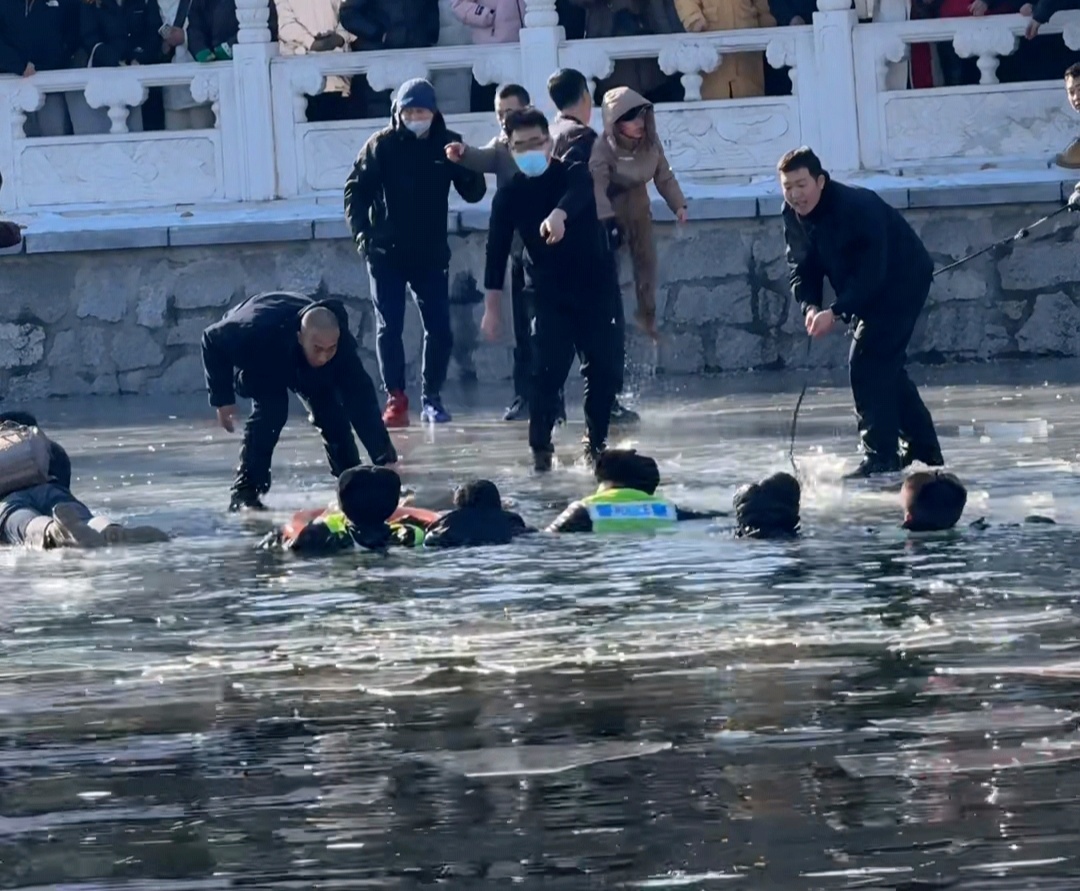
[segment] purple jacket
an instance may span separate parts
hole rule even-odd
[[[524,24],[525,0],[453,0],[451,8],[456,17],[472,30],[474,44],[497,44],[518,42],[519,33]]]

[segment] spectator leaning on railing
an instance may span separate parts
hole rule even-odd
[[[78,20],[78,9],[71,0],[8,0],[0,3],[0,73],[18,76],[31,76],[37,72],[67,68],[75,48]],[[25,131],[28,136],[60,136],[70,132],[63,93],[46,94],[43,108],[26,116]]]
[[[451,8],[456,17],[471,29],[473,42],[478,45],[512,43],[518,42],[520,31],[524,24],[525,0],[453,0]],[[470,107],[472,112],[487,111],[494,107],[496,84],[481,85],[473,77],[471,90]]]
[[[741,29],[776,26],[776,22],[765,0],[675,0],[675,6],[687,32],[729,31]],[[720,67],[705,74],[701,90],[702,99],[717,99],[755,97],[764,95],[764,58],[761,52],[724,53]]]
[[[188,48],[197,62],[224,61],[232,58],[232,48],[237,42],[239,28],[235,0],[192,0],[187,29]],[[269,7],[270,12],[269,25],[272,40],[278,40],[278,28],[276,4],[270,0]]]
[[[355,36],[339,22],[340,0],[276,0],[280,51],[287,55],[300,55],[325,52],[348,52]],[[349,98],[352,91],[351,79],[347,76],[327,75],[322,93],[308,96],[307,121],[321,121],[346,119],[354,116]]]
[[[82,0],[79,10],[79,43],[74,62],[77,67],[103,68],[163,63],[171,48],[161,34],[163,22],[156,0],[125,0],[122,4],[115,0]],[[74,134],[81,135],[108,133],[112,128],[107,109],[90,109],[81,90],[66,94]],[[142,107],[131,107],[127,120],[128,131],[135,132],[143,130]]]
[[[585,9],[585,39],[625,37],[682,32],[682,27],[673,0],[569,0],[574,4]],[[611,77],[597,83],[597,97],[615,86],[628,86],[652,102],[680,101],[683,97],[680,77],[665,75],[658,66],[657,58],[616,59]]]
[[[164,124],[167,130],[211,129],[214,125],[214,116],[209,103],[200,103],[195,100],[188,85],[174,85],[163,88]],[[189,46],[189,25],[192,0],[157,0],[163,23],[160,32],[172,63],[182,64],[193,62],[194,58]]]

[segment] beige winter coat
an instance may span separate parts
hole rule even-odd
[[[657,258],[652,227],[648,184],[651,180],[674,214],[685,207],[686,201],[680,186],[667,160],[657,131],[654,109],[640,94],[626,87],[618,87],[605,93],[602,106],[604,131],[594,144],[588,166],[593,178],[598,215],[601,220],[616,218],[632,257],[637,301],[637,320],[648,325],[654,320],[658,279]],[[631,142],[617,132],[616,123],[624,114],[645,106],[645,137]]]
[[[679,17],[688,32],[735,30],[760,27],[775,27],[777,22],[769,10],[767,0],[674,0]],[[764,96],[764,58],[761,52],[723,53],[723,61],[718,69],[703,76],[702,99],[719,99]]]
[[[345,40],[344,47],[333,52],[346,52],[356,37],[341,26],[339,19],[340,0],[270,0],[276,3],[280,50],[283,55],[301,55],[309,53],[311,44],[317,35],[328,32],[336,32]],[[338,92],[348,96],[350,90],[350,79],[346,77],[326,76],[325,92]]]

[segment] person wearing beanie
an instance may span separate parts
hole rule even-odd
[[[801,487],[797,479],[788,473],[778,472],[758,482],[740,487],[733,497],[736,519],[735,537],[758,538],[788,538],[796,536],[799,532]]]
[[[659,467],[653,458],[638,454],[634,449],[607,449],[598,456],[593,472],[599,487],[594,494],[571,504],[548,528],[548,532],[649,532],[674,530],[676,521],[710,519],[726,516],[723,512],[712,511],[700,512],[684,510],[673,503],[655,494],[660,482]]]
[[[508,544],[521,535],[536,532],[517,514],[504,509],[500,493],[494,482],[483,478],[465,483],[455,490],[453,500],[454,508],[427,527],[423,545],[428,548],[445,548],[470,547]]]
[[[166,542],[170,538],[165,532],[150,526],[126,527],[96,515],[71,492],[72,472],[70,458],[62,446],[46,437],[33,414],[21,411],[0,412],[0,544],[15,545],[44,549],[69,548],[97,548],[109,546]],[[19,466],[20,446],[28,443],[31,438],[40,438],[45,459],[36,480],[27,477],[25,465]],[[11,485],[15,475],[22,477],[22,482]]]
[[[264,549],[284,550],[305,555],[324,555],[357,548],[382,551],[393,545],[411,545],[415,543],[415,532],[401,524],[390,524],[390,520],[399,507],[402,492],[400,476],[390,468],[375,466],[355,466],[344,471],[337,481],[337,504],[298,529],[289,526],[271,532],[259,545]]]
[[[448,239],[449,190],[452,186],[466,203],[478,203],[487,191],[484,175],[447,160],[446,145],[463,142],[461,135],[448,129],[437,106],[435,90],[427,80],[413,79],[402,84],[394,99],[391,123],[369,138],[361,150],[344,189],[345,213],[357,248],[367,265],[376,317],[376,351],[388,400],[383,418],[387,427],[400,428],[409,425],[409,402],[406,393],[406,358],[402,342],[407,288],[413,293],[424,328],[421,419],[430,423],[446,423],[452,419],[442,402],[441,390],[446,378],[453,345],[450,323],[448,270],[450,258]]]

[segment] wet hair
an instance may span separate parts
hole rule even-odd
[[[341,324],[336,314],[326,306],[317,305],[305,311],[301,317],[301,331],[305,332],[316,331],[323,333],[340,332]]]
[[[826,173],[819,158],[811,148],[804,146],[786,152],[776,166],[779,173],[791,173],[801,170],[806,170],[815,180]]]
[[[368,527],[386,523],[398,507],[401,496],[401,483],[399,475],[392,469],[375,466],[358,466],[345,470],[338,479],[338,498],[341,509],[350,523],[357,527]]]
[[[941,531],[953,528],[959,520],[966,505],[967,490],[954,474],[938,471],[921,471],[910,474],[901,486],[901,500],[906,516],[902,527],[911,531]]]
[[[757,483],[746,485],[737,490],[733,499],[737,523],[736,535],[740,537],[763,538],[793,537],[798,533],[800,520],[801,487],[797,479],[788,473],[780,472],[772,475]]]
[[[516,131],[535,128],[540,129],[546,137],[549,133],[549,126],[546,116],[539,110],[531,106],[520,109],[514,110],[507,114],[502,127],[507,137],[511,137]]]
[[[653,458],[639,454],[633,449],[607,449],[598,456],[595,463],[594,474],[597,482],[610,484],[621,487],[637,489],[650,495],[654,494],[660,483],[660,474],[657,463]]]
[[[497,95],[497,99],[509,99],[513,98],[518,100],[522,106],[528,106],[532,105],[530,95],[526,88],[519,84],[513,83],[508,83],[499,88]]]
[[[1076,79],[1080,79],[1080,62],[1071,65],[1064,71],[1064,80]]]
[[[454,491],[453,502],[455,509],[470,508],[476,508],[498,510],[502,508],[501,496],[496,484],[489,480],[484,479],[470,480],[459,487]]]
[[[558,70],[550,76],[547,82],[548,93],[552,102],[559,111],[564,111],[578,103],[589,91],[588,81],[579,70],[568,68],[563,68]]]
[[[34,427],[38,426],[38,422],[35,416],[29,412],[14,410],[0,413],[0,424],[9,423],[29,427]]]

